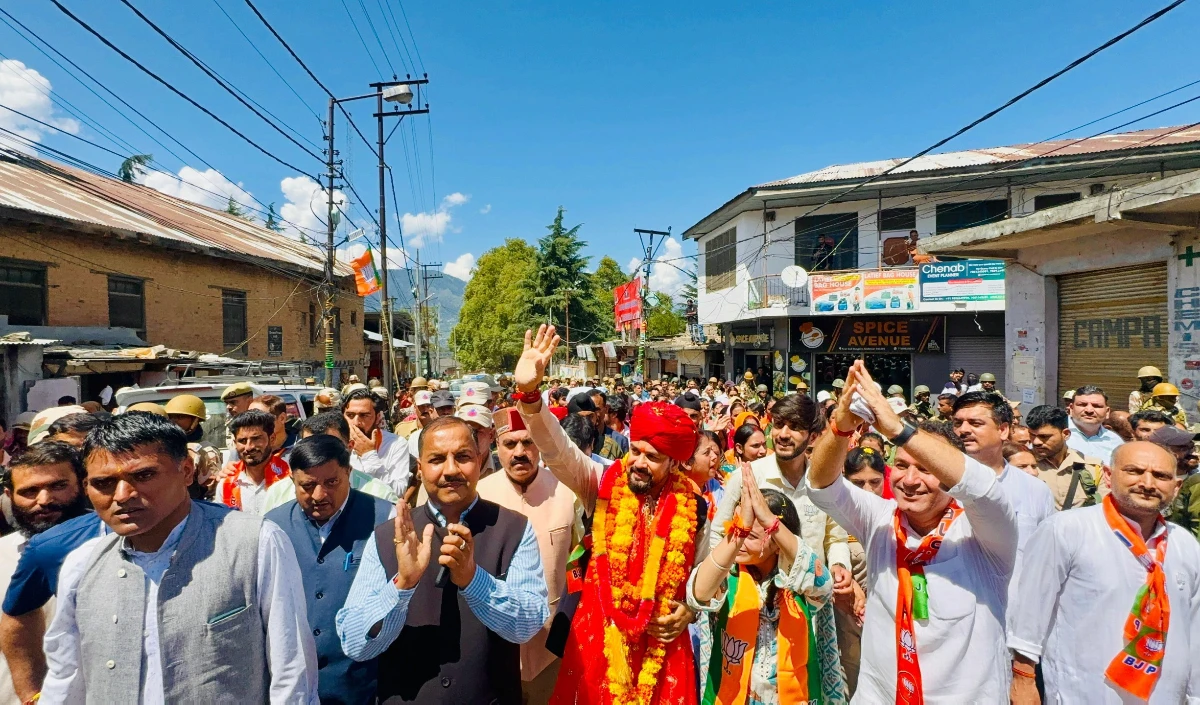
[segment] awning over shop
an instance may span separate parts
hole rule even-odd
[[[1191,171],[1161,180],[1157,179],[1123,189],[1109,191],[1070,203],[994,223],[938,235],[921,241],[919,249],[930,254],[1015,259],[1021,249],[1085,237],[1114,234],[1135,237],[1158,236],[1168,237],[1182,230],[1200,228],[1200,171]]]

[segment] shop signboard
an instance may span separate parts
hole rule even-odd
[[[918,309],[918,269],[883,269],[835,274],[814,274],[809,276],[811,311],[817,315],[844,315],[850,313],[894,313],[911,312]]]
[[[920,265],[920,299],[924,302],[988,301],[1003,301],[1005,297],[1005,262],[998,260],[962,260],[958,261],[928,263]]]
[[[792,318],[792,355],[810,352],[827,353],[944,353],[946,344],[946,316],[855,316],[836,318]]]
[[[283,326],[268,326],[267,341],[268,357],[283,357]]]

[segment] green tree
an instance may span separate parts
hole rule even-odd
[[[651,295],[647,313],[647,336],[651,338],[669,338],[682,334],[686,329],[686,320],[675,309],[674,302],[671,296],[663,292],[655,292]]]
[[[231,194],[228,198],[227,206],[224,210],[226,213],[250,222],[254,222],[254,219],[245,208],[240,205]]]
[[[532,311],[538,321],[549,321],[561,327],[564,340],[572,345],[578,342],[590,342],[602,340],[602,333],[591,277],[586,271],[589,258],[580,254],[586,243],[578,237],[580,224],[568,229],[563,226],[564,208],[560,206],[552,224],[547,227],[548,233],[539,240],[536,258],[536,270],[528,280],[528,288],[532,293]]]
[[[697,274],[694,269],[688,273],[687,283],[683,285],[678,298],[683,306],[686,306],[686,302],[689,298],[694,301],[698,300],[697,278]]]
[[[282,232],[284,229],[280,223],[275,208],[275,203],[273,202],[268,205],[268,212],[264,223],[264,227],[275,232]]]
[[[464,369],[481,369],[495,372],[512,370],[522,351],[524,331],[537,321],[531,315],[531,293],[526,284],[534,278],[538,251],[522,239],[506,239],[504,245],[485,252],[477,261],[475,273],[465,287],[462,305],[453,335],[459,366]]]
[[[137,154],[131,156],[123,161],[118,169],[117,174],[120,179],[127,183],[134,183],[136,176],[145,171],[147,166],[153,159],[152,154]]]
[[[598,331],[602,340],[609,340],[619,337],[615,328],[613,308],[614,300],[613,289],[629,281],[629,277],[615,260],[606,255],[600,261],[596,271],[591,276],[594,302],[596,307],[596,313],[599,320]]]

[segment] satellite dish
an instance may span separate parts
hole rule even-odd
[[[805,269],[797,265],[789,265],[783,269],[780,275],[780,280],[787,288],[794,289],[802,288],[806,285],[808,278],[808,274]]]

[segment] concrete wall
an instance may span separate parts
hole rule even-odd
[[[321,314],[313,282],[300,282],[260,267],[231,260],[120,242],[99,236],[41,229],[34,232],[0,226],[0,257],[47,266],[47,326],[109,326],[108,275],[115,274],[144,279],[146,342],[179,349],[226,354],[222,332],[222,288],[246,291],[248,346],[245,358],[267,360],[267,326],[283,326],[283,361],[323,361],[323,334],[319,330],[316,345],[310,345],[308,317],[310,304]],[[356,361],[356,369],[364,363],[362,298],[340,291],[335,304],[341,307],[341,348],[334,353],[337,360]]]

